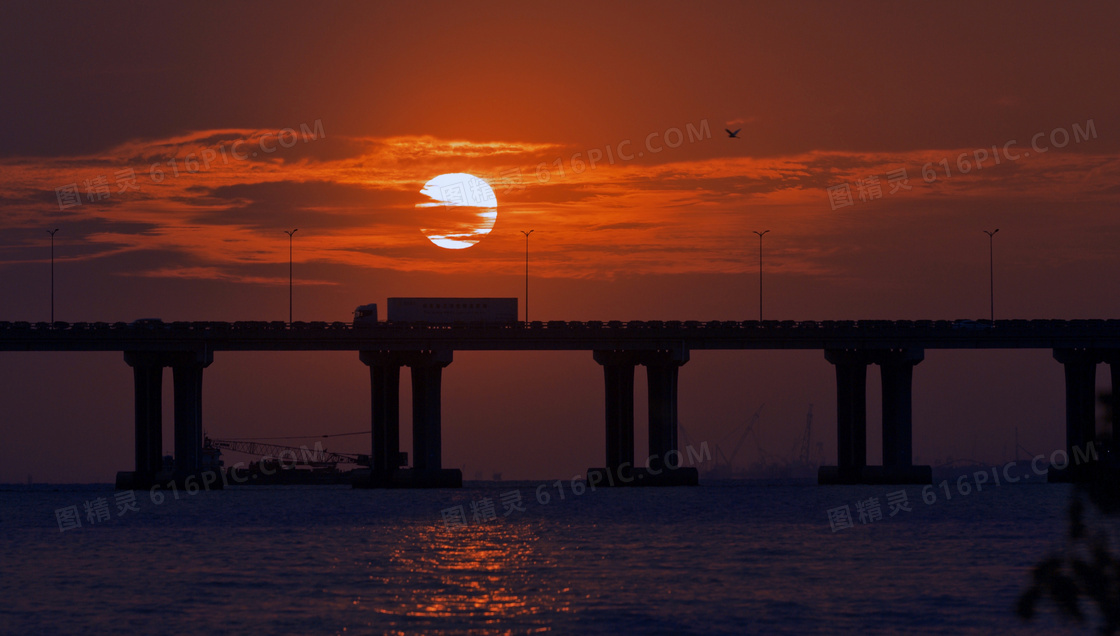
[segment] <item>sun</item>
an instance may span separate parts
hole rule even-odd
[[[464,173],[441,174],[428,181],[420,192],[430,200],[415,205],[426,212],[421,231],[433,244],[446,249],[464,249],[475,245],[492,230],[497,218],[497,201],[494,192],[486,181],[473,175]]]

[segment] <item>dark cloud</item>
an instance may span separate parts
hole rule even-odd
[[[658,224],[639,222],[620,222],[616,223],[602,224],[592,226],[586,229],[594,231],[609,230],[643,230],[658,227]]]
[[[259,183],[230,185],[217,187],[193,186],[187,189],[198,196],[175,199],[198,208],[195,219],[203,223],[242,225],[261,228],[294,227],[315,227],[336,229],[359,228],[388,224],[392,225],[415,224],[416,215],[413,207],[422,197],[417,193],[394,190],[368,188],[364,186],[323,181],[273,181]]]
[[[92,235],[109,233],[132,234],[142,234],[151,230],[156,226],[137,223],[126,223],[84,218],[71,218],[64,222],[52,221],[49,225],[60,230],[55,236],[55,255],[60,261],[71,260],[84,260],[104,254],[122,246],[123,244],[101,240],[90,241]],[[37,228],[22,227],[0,229],[0,263],[12,263],[34,261],[44,261],[49,259],[48,247],[50,240],[46,227]]]
[[[147,166],[154,164],[168,164],[172,159],[182,164],[189,157],[208,168],[244,162],[282,165],[303,162],[331,162],[358,158],[368,154],[376,144],[368,140],[338,136],[328,137],[320,122],[279,129],[241,133],[204,134],[176,142],[154,141],[146,154],[133,155],[126,161]]]
[[[618,193],[609,186],[605,188],[600,184],[588,184],[556,182],[539,184],[532,180],[528,180],[527,190],[511,190],[507,193],[504,186],[499,182],[494,184],[495,195],[499,197],[499,207],[503,199],[508,198],[512,200],[527,199],[557,203],[572,203],[607,197]]]

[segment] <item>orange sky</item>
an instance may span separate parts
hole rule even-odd
[[[757,239],[751,231],[765,229],[766,314],[776,319],[981,318],[987,311],[987,229],[996,228],[997,315],[1004,317],[1117,317],[1116,206],[1120,188],[1115,4],[1004,3],[922,9],[885,3],[705,6],[653,3],[539,5],[438,3],[429,5],[133,7],[118,12],[77,5],[9,7],[0,34],[0,116],[0,321],[48,319],[49,229],[57,227],[56,318],[69,321],[285,319],[287,306],[287,229],[295,228],[296,320],[347,320],[354,306],[398,295],[523,296],[524,230],[531,229],[533,319],[745,319],[757,316]],[[445,465],[528,478],[573,474],[602,461],[602,375],[587,354],[460,354],[445,373]],[[131,462],[131,378],[119,355],[5,355],[0,480],[106,481]],[[915,374],[915,457],[926,462],[951,454],[998,462],[1014,428],[1040,450],[1062,446],[1060,368],[1046,352],[929,354]],[[207,370],[204,418],[212,435],[243,436],[354,431],[367,425],[369,397],[356,355],[228,354]],[[799,434],[809,401],[827,457],[835,459],[832,371],[818,353],[695,354],[682,373],[681,419],[691,436],[723,444],[762,402],[772,450],[785,452]],[[422,204],[421,187],[437,174],[470,173],[490,182],[499,203],[495,228],[473,248],[445,251],[428,241],[420,229],[447,221]],[[839,207],[835,188],[846,186],[854,198]],[[909,190],[890,176],[904,169]]]

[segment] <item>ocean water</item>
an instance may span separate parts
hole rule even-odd
[[[807,484],[716,483],[694,488],[574,490],[565,482],[470,482],[461,490],[400,491],[356,490],[341,486],[243,487],[193,494],[165,491],[160,502],[138,491],[135,502],[121,501],[110,486],[0,486],[0,632],[7,634],[130,633],[407,634],[640,633],[644,634],[857,633],[912,634],[1081,633],[1047,606],[1031,623],[1017,619],[1013,607],[1034,563],[1062,542],[1069,487],[1043,484],[987,485],[964,496],[954,488],[932,488],[935,501],[926,504],[918,486],[819,486]],[[849,506],[851,527],[834,528],[828,511]],[[78,512],[78,528],[66,511]]]

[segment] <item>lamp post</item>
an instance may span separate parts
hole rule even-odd
[[[284,232],[289,236],[289,320],[288,322],[290,327],[292,320],[292,298],[293,278],[292,271],[293,273],[292,262],[292,241],[294,233],[298,231],[298,228],[289,231],[285,230]]]
[[[766,230],[762,232],[754,231],[754,232],[759,238],[759,322],[761,322],[763,313],[762,286],[763,260],[762,243],[763,236],[771,230]]]
[[[989,236],[990,272],[990,317],[992,325],[990,326],[994,327],[994,234],[1000,230],[998,228],[992,231],[983,230],[983,232]]]
[[[521,231],[525,237],[525,322],[527,326],[529,322],[529,235],[535,230],[526,231]]]
[[[51,261],[50,290],[51,306],[50,319],[53,328],[54,318],[54,236],[60,230],[57,228],[53,230],[47,230],[51,237]]]

